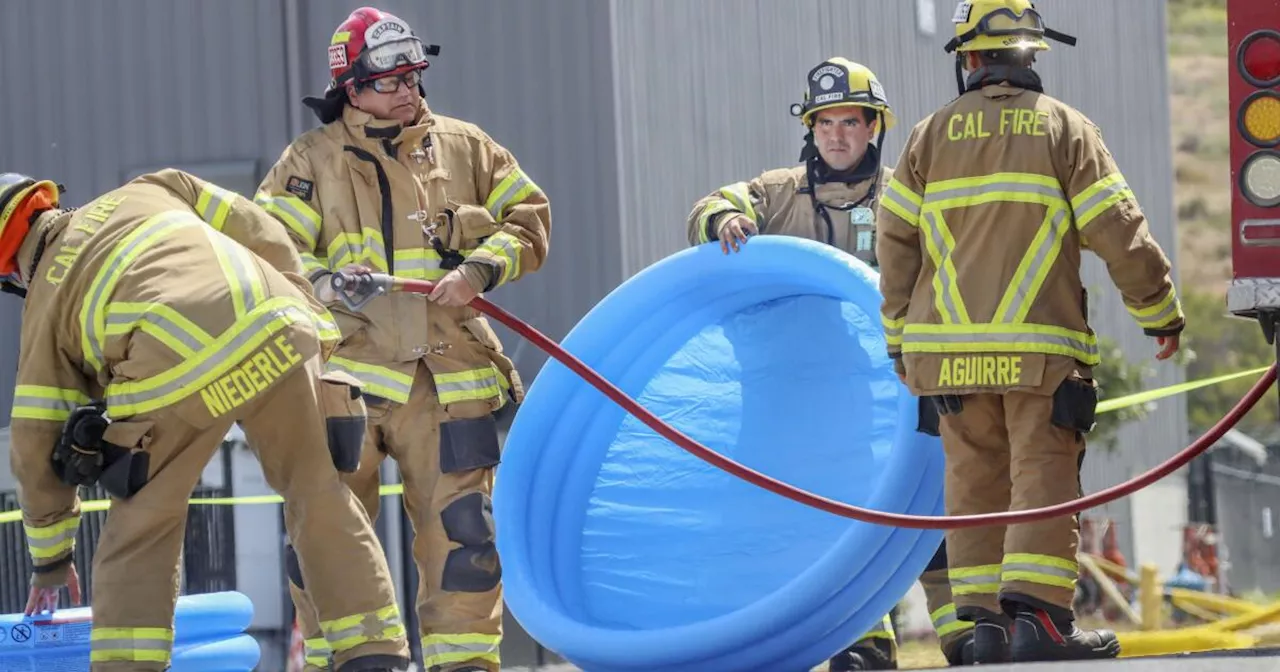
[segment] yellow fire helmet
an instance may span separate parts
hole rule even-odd
[[[882,86],[872,71],[867,67],[842,57],[835,57],[826,60],[809,71],[803,103],[792,103],[790,110],[792,115],[798,117],[805,126],[812,126],[814,114],[821,110],[849,106],[870,108],[879,112],[883,121],[881,131],[891,129],[897,121],[887,100]]]
[[[952,19],[957,35],[944,46],[946,53],[1014,49],[1050,50],[1046,38],[1072,46],[1076,45],[1076,38],[1045,27],[1041,16],[1031,0],[963,0],[958,5]]]

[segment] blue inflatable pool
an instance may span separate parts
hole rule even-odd
[[[493,501],[509,609],[535,639],[590,672],[674,670],[807,670],[842,649],[876,624],[917,579],[943,538],[941,531],[898,529],[861,523],[805,507],[724,473],[670,443],[555,361],[549,361],[534,381],[508,435]],[[649,267],[613,291],[581,320],[561,344],[659,417],[706,446],[765,474],[829,498],[880,510],[938,516],[942,510],[942,450],[937,439],[916,432],[917,401],[896,378],[880,326],[878,276],[869,266],[829,246],[793,237],[753,237],[740,254],[723,255],[715,244],[684,250]]]

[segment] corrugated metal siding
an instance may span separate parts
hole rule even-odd
[[[542,270],[492,294],[492,299],[551,337],[559,339],[623,277],[618,263],[619,233],[616,188],[608,4],[594,0],[559,0],[553,3],[510,3],[497,0],[472,0],[466,3],[390,0],[376,5],[408,21],[424,42],[442,46],[426,75],[427,102],[436,112],[474,122],[514,154],[525,170],[550,196],[553,221],[550,254]],[[300,4],[307,60],[303,91],[308,95],[320,95],[328,78],[325,53],[332,31],[357,4],[333,0],[311,0]],[[495,323],[525,378],[529,382],[546,359],[541,352]],[[309,114],[308,128],[318,122]]]
[[[828,56],[843,55],[870,67],[880,77],[901,124],[886,136],[885,164],[895,164],[912,125],[955,95],[954,62],[941,48],[951,34],[954,2],[800,0],[784,3],[762,0],[615,0],[618,71],[623,262],[628,276],[686,245],[684,223],[693,201],[719,186],[796,162],[804,132],[787,108],[801,98],[807,69]],[[1048,93],[1075,105],[1104,129],[1108,144],[1143,205],[1156,238],[1171,256],[1176,252],[1172,190],[1172,168],[1163,1],[1053,0],[1039,3],[1051,26],[1081,38],[1077,48],[1055,44],[1039,65]],[[1186,418],[1183,398],[1163,400],[1149,420],[1124,430],[1117,453],[1091,452],[1083,474],[1086,490],[1094,492],[1153,465],[1185,444]],[[1118,341],[1131,359],[1149,361],[1155,350],[1126,312],[1102,266],[1090,254],[1084,274],[1096,309],[1095,330]],[[1094,513],[1117,521],[1124,551],[1132,557],[1130,502],[1123,500]],[[1180,368],[1159,364],[1149,387],[1181,381]],[[932,3],[937,34],[927,36],[919,29],[917,10]]]

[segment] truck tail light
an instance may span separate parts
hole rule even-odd
[[[1239,69],[1249,83],[1258,87],[1267,88],[1280,84],[1280,34],[1272,30],[1259,30],[1246,37],[1239,50]]]
[[[1273,207],[1280,204],[1280,153],[1264,149],[1255,153],[1246,160],[1241,171],[1240,185],[1244,196],[1257,207]]]
[[[1273,147],[1280,143],[1280,95],[1271,90],[1260,90],[1248,97],[1240,109],[1239,124],[1245,138],[1252,144],[1262,147]]]

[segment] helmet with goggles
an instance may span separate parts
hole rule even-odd
[[[405,21],[394,15],[371,7],[362,7],[352,12],[333,34],[328,51],[328,64],[331,75],[330,89],[339,89],[348,84],[361,85],[382,77],[395,76],[429,67],[427,57],[439,54],[439,47],[435,45],[425,46]]]

